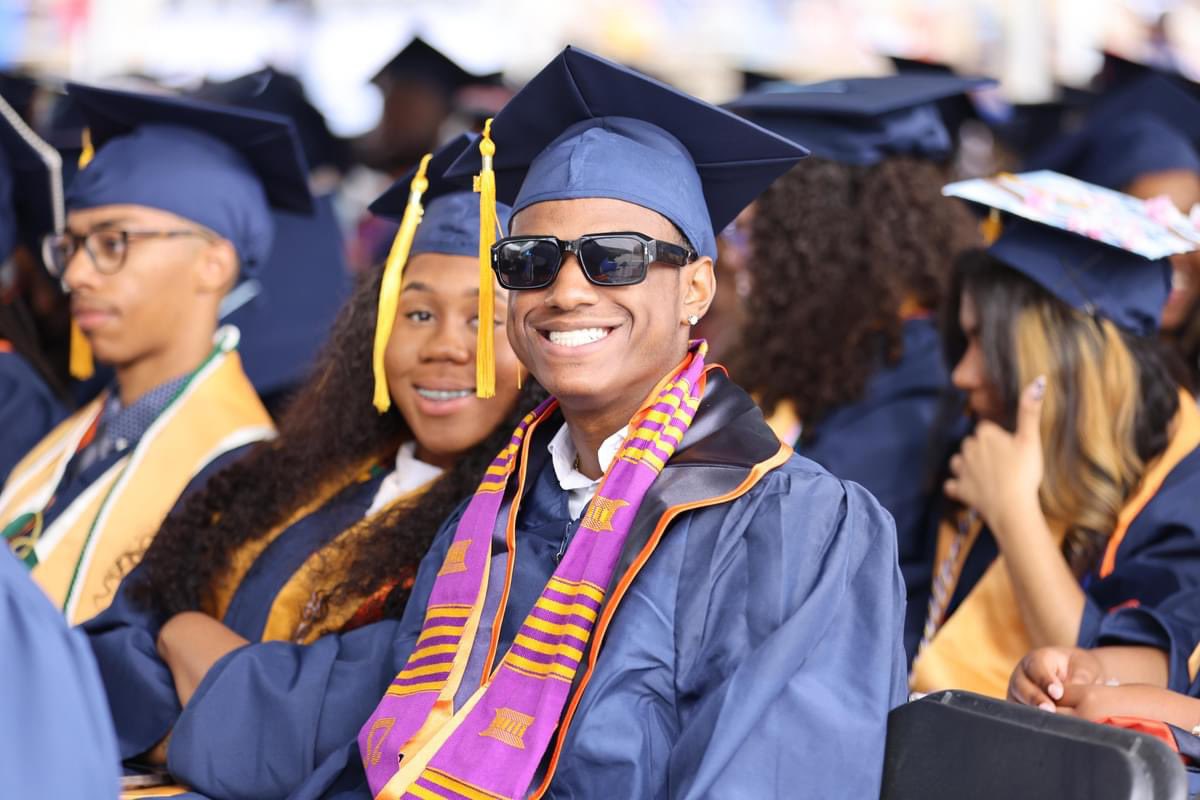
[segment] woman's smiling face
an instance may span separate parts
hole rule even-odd
[[[502,330],[507,312],[507,293],[497,287],[494,319],[482,323],[495,325],[496,396],[486,400],[475,397],[475,360],[478,325],[479,271],[477,258],[426,253],[414,256],[406,266],[395,323],[385,354],[385,368],[390,396],[416,438],[418,458],[440,466],[449,466],[458,456],[483,441],[510,412],[518,396],[517,373],[520,366]]]

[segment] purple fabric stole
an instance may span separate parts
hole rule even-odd
[[[548,400],[528,415],[514,433],[509,445],[494,459],[459,524],[434,585],[420,636],[410,657],[359,734],[359,746],[371,791],[376,798],[523,798],[553,736],[570,695],[571,686],[627,536],[645,494],[681,442],[703,396],[705,343],[700,340],[655,398],[633,416],[630,433],[590,504],[578,531],[512,645],[488,680],[455,712],[452,702],[469,658],[486,593],[493,531],[506,489],[530,429],[553,412],[557,401]],[[509,524],[516,518],[519,497],[510,509]]]

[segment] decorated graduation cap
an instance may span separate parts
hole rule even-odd
[[[80,209],[117,204],[141,205],[171,212],[209,229],[234,244],[245,275],[266,261],[274,234],[269,207],[300,213],[311,213],[312,205],[307,183],[307,169],[294,128],[287,118],[188,99],[69,84],[68,92],[85,118],[95,155],[75,177],[67,192],[67,208]]]
[[[0,262],[5,261],[19,243],[38,254],[43,236],[62,229],[64,216],[61,168],[61,157],[53,148],[34,133],[7,101],[0,97]]]
[[[725,106],[752,120],[807,147],[816,156],[847,164],[872,165],[890,156],[907,155],[939,160],[950,156],[954,143],[938,108],[938,102],[995,84],[989,79],[937,74],[909,74],[895,76],[840,79],[811,84],[773,84],[746,94]]]
[[[448,96],[464,86],[486,79],[469,72],[419,36],[414,36],[412,40],[378,71],[370,81],[383,89],[390,80],[412,80],[430,84]]]
[[[378,216],[399,221],[400,227],[386,262],[380,290],[373,357],[375,384],[373,403],[381,414],[391,406],[384,366],[384,355],[394,324],[404,269],[410,257],[424,253],[480,257],[480,202],[471,190],[444,177],[447,169],[461,153],[474,146],[480,137],[473,134],[462,134],[441,147],[437,152],[424,157],[418,167],[399,179],[369,206],[370,211]],[[494,314],[489,293],[484,291],[483,283],[490,287],[494,279],[489,267],[485,274],[481,269],[480,320],[489,318]],[[497,221],[488,222],[494,230],[496,222],[507,227],[509,213],[508,206],[496,205]],[[477,362],[495,356],[477,351]],[[492,397],[477,385],[477,394],[482,397]],[[480,324],[480,330],[493,326]]]
[[[1200,173],[1200,100],[1163,75],[1147,73],[1105,97],[1096,105],[1080,130],[1049,145],[1029,160],[1030,169],[1049,169],[1113,189],[1123,189],[1140,175],[1179,169]]]
[[[1167,257],[1200,248],[1200,231],[1170,204],[1148,202],[1052,172],[1041,171],[1016,175],[1007,174],[949,184],[942,192],[1006,214],[1002,232],[987,250],[993,257],[1024,275],[1073,308],[1107,319],[1132,334],[1147,336],[1157,331],[1163,306],[1170,292],[1171,270]]]
[[[567,47],[520,90],[485,129],[478,148],[469,149],[448,169],[448,178],[476,175],[475,186],[480,195],[481,271],[490,270],[490,247],[494,239],[494,206],[497,201],[511,204],[514,215],[537,202],[581,198],[609,198],[636,204],[658,213],[676,225],[696,252],[716,259],[716,234],[778,176],[808,154],[803,147],[728,112],[685,94],[665,84],[583,50]],[[481,391],[492,389],[494,365],[481,357],[477,383]],[[490,352],[490,326],[480,326],[480,353]],[[481,297],[492,290],[490,280],[481,286]]]

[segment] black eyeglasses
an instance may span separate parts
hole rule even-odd
[[[588,281],[601,287],[635,285],[645,279],[649,265],[656,262],[682,267],[696,259],[699,255],[690,249],[634,232],[586,234],[573,241],[566,241],[550,236],[515,236],[502,239],[492,246],[492,265],[500,286],[512,290],[543,289],[554,282],[560,270],[565,253],[573,253],[579,261]]]
[[[211,240],[213,236],[201,230],[136,231],[113,229],[102,229],[83,234],[68,232],[48,234],[43,241],[43,258],[49,271],[56,277],[62,277],[72,259],[81,248],[87,252],[97,272],[107,275],[115,274],[123,266],[130,243],[139,239],[188,237],[195,236]]]

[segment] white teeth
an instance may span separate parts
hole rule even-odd
[[[577,347],[598,341],[608,336],[609,330],[605,328],[586,328],[567,331],[548,331],[548,337],[551,342],[557,345],[567,347]]]
[[[448,391],[417,388],[416,390],[419,395],[426,399],[439,402],[443,402],[458,399],[472,395],[475,391],[472,389]]]

